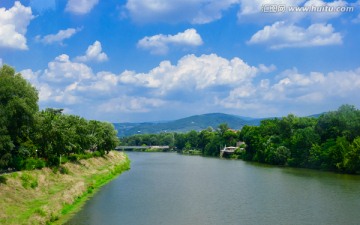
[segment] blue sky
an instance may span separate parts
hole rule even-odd
[[[136,122],[169,120],[197,114],[220,112],[251,117],[285,116],[290,113],[302,116],[336,109],[343,104],[351,104],[360,107],[360,1],[286,0],[171,0],[45,0],[10,1],[2,0],[0,4],[0,63],[11,65],[39,90],[39,104],[42,109],[47,107],[62,108],[67,112],[91,119],[115,122]]]

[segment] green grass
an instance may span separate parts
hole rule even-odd
[[[116,154],[110,158],[90,159],[80,163],[70,163],[60,166],[56,172],[49,169],[17,172],[3,175],[7,180],[6,184],[0,184],[0,214],[0,224],[5,225],[32,224],[63,224],[92,196],[104,185],[116,177],[122,172],[130,168],[130,160],[126,157]],[[60,172],[61,167],[69,169],[70,174]],[[72,186],[74,183],[81,186]],[[72,202],[68,205],[64,202]]]
[[[86,190],[81,196],[77,197],[73,203],[71,204],[65,204],[62,210],[61,209],[61,214],[63,219],[48,222],[47,224],[52,224],[52,222],[55,222],[55,224],[60,224],[66,221],[71,218],[71,216],[81,208],[89,198],[93,196],[101,187],[109,182],[115,178],[120,174],[125,171],[130,169],[130,161],[126,155],[126,158],[123,163],[114,166],[114,167],[109,173],[105,174],[96,174],[90,177],[86,177],[86,181],[88,184],[88,186]]]
[[[119,165],[116,165],[113,170],[109,173],[105,175],[103,174],[97,174],[93,176],[86,179],[89,184],[90,184],[87,189],[88,190],[82,194],[84,195],[77,197],[73,204],[68,205],[68,204],[63,207],[61,214],[65,215],[71,212],[75,209],[76,209],[80,206],[90,197],[94,194],[95,194],[98,189],[107,183],[112,180],[118,175],[127,170],[130,169],[130,161],[127,157],[125,162]]]
[[[23,174],[22,174],[20,178],[22,182],[22,186],[27,189],[29,188],[36,189],[34,188],[38,187],[38,183],[37,178],[32,176],[32,175],[25,173]]]

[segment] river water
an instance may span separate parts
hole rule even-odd
[[[69,221],[66,225],[203,225],[276,224],[293,225],[299,224],[329,225],[333,224],[356,225],[360,224],[360,176],[355,176],[300,169],[274,167],[245,162],[240,160],[226,160],[196,156],[186,156],[173,153],[146,153],[128,152],[131,162],[131,171],[126,172],[105,186]]]

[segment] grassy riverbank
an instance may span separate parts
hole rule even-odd
[[[0,184],[0,224],[6,225],[33,224],[50,224],[54,223],[59,224],[63,223],[69,217],[69,213],[76,211],[86,200],[90,196],[100,187],[108,182],[124,171],[130,168],[130,162],[126,155],[118,152],[112,151],[107,156],[92,158],[85,160],[81,160],[75,163],[65,163],[59,170],[55,169],[45,168],[41,170],[25,171],[16,172],[4,175],[6,182]]]

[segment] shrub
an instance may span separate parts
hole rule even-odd
[[[48,159],[48,166],[59,166],[60,164],[60,158],[57,156],[50,156]]]
[[[68,155],[68,159],[72,162],[78,161],[79,160],[79,156],[77,154],[73,154],[69,156]]]
[[[0,184],[6,184],[7,182],[7,178],[4,176],[0,176]]]
[[[69,162],[69,158],[65,156],[61,156],[61,164],[65,164],[65,163]]]
[[[27,188],[31,187],[29,188],[35,189],[38,185],[38,183],[37,178],[35,178],[32,176],[28,174],[22,174],[20,178],[22,181],[22,186],[27,189]]]
[[[69,174],[70,172],[68,168],[61,166],[59,169],[60,173],[63,174]]]
[[[95,157],[100,157],[104,155],[99,151],[95,151],[95,153],[94,151],[92,155]]]
[[[23,162],[23,169],[27,170],[42,169],[44,166],[45,168],[45,161],[42,159],[38,158],[38,159],[33,158],[29,158],[24,161]]]
[[[53,167],[52,170],[53,173],[56,174],[57,174],[57,173],[59,170],[59,168],[57,167]]]

